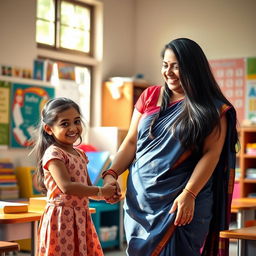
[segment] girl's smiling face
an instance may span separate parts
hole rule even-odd
[[[82,130],[82,123],[80,115],[75,108],[72,107],[58,114],[57,120],[55,121],[54,125],[51,126],[45,125],[45,130],[48,134],[53,136],[58,144],[64,147],[73,147],[73,145],[76,141],[81,136]]]

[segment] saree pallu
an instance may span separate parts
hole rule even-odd
[[[153,132],[156,138],[152,139],[149,138],[149,126],[156,111],[144,114],[139,124],[136,157],[129,169],[130,170],[127,182],[127,189],[124,210],[125,215],[124,222],[127,241],[127,255],[132,256],[183,256],[214,255],[218,255],[219,231],[228,227],[231,197],[234,179],[232,175],[235,165],[235,153],[231,153],[229,142],[235,123],[234,109],[228,107],[225,111],[225,104],[216,103],[221,112],[226,112],[228,129],[225,142],[219,163],[216,167],[212,176],[196,198],[194,217],[192,221],[189,225],[174,227],[175,213],[171,214],[169,212],[175,199],[183,190],[201,156],[200,153],[190,152],[185,151],[179,142],[171,132],[170,128],[174,121],[181,112],[183,102],[179,101],[168,108],[160,117],[154,127]],[[225,243],[222,243],[222,255],[226,254]]]

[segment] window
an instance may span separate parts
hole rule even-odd
[[[74,67],[75,73],[75,79],[72,80],[64,78],[57,71],[51,82],[56,88],[56,96],[66,96],[74,99],[79,95],[77,102],[82,102],[80,106],[89,125],[95,126],[100,125],[101,107],[99,103],[101,100],[101,86],[98,85],[102,83],[101,76],[101,67],[103,52],[103,4],[97,0],[37,0],[36,27],[37,59],[47,59],[53,61],[58,71],[60,68],[60,63],[66,63],[67,69]]]
[[[92,56],[92,22],[93,6],[87,5],[84,3],[76,1],[64,0],[37,0],[37,10],[36,33],[36,42],[41,46],[51,47],[60,50],[69,50],[87,54]]]

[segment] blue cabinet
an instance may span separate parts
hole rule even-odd
[[[91,200],[89,206],[89,207],[94,208],[96,209],[96,213],[91,214],[98,236],[99,236],[102,248],[116,247],[120,247],[120,203],[114,204],[109,204],[104,201],[95,201]],[[114,240],[102,239],[104,240],[101,239],[102,235],[103,227],[112,227],[114,226],[118,227],[117,228],[116,233],[116,237]]]

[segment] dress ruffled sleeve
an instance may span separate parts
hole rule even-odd
[[[48,165],[51,160],[57,159],[63,161],[65,164],[67,160],[67,158],[62,150],[57,147],[53,146],[49,146],[51,147],[47,148],[43,157],[42,165],[44,169],[48,170]]]

